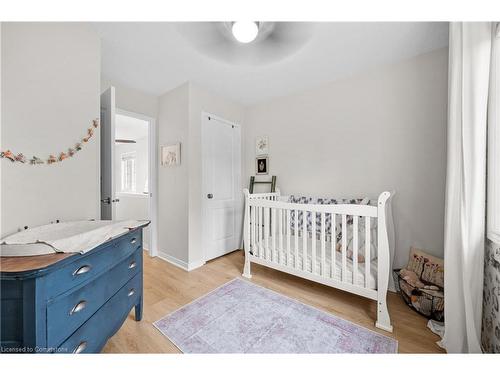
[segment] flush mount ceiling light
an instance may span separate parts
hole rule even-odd
[[[234,37],[238,42],[243,43],[249,43],[255,40],[258,34],[259,30],[259,26],[257,22],[249,21],[237,21],[232,24],[231,30]]]
[[[192,47],[199,53],[223,64],[253,66],[259,66],[277,62],[295,53],[308,43],[314,33],[316,23],[306,22],[267,22],[263,21],[249,22],[250,28],[254,30],[250,38],[239,38],[238,30],[240,22],[228,21],[221,22],[180,22],[175,24],[174,28],[188,43]]]

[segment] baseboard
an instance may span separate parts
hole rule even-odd
[[[200,267],[204,265],[206,262],[202,260],[194,262],[190,262],[188,266],[188,270],[191,271]]]
[[[188,263],[165,253],[161,251],[158,252],[158,257],[163,260],[186,271],[189,271],[188,267]]]
[[[166,252],[159,251],[158,253],[158,257],[163,260],[173,265],[186,271],[191,271],[204,265],[205,263],[204,261],[192,262],[189,263],[184,261],[180,260],[177,258],[165,253]]]

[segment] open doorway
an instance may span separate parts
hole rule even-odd
[[[114,88],[111,88],[102,94],[101,101],[101,219],[114,220],[150,220],[152,224],[143,230],[143,243],[145,248],[151,256],[156,256],[157,248],[156,192],[155,190],[157,177],[156,158],[156,135],[154,119],[143,115],[119,109],[114,107]]]
[[[130,114],[125,114],[117,109],[115,120],[115,156],[114,168],[116,195],[117,202],[115,210],[115,220],[126,220],[130,219],[151,220],[149,209],[151,196],[149,186],[149,121]],[[144,247],[149,250],[151,249],[150,228],[146,227],[143,232],[143,237]]]

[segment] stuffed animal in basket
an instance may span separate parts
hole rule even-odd
[[[417,274],[415,272],[403,268],[400,272],[400,276],[409,284],[414,287],[419,288],[423,288],[425,285],[419,278]]]
[[[422,282],[418,275],[414,272],[406,269],[402,269],[400,272],[400,276],[409,284],[414,287],[420,289],[436,290],[440,289],[437,286],[433,285],[426,284]]]
[[[444,307],[444,295],[443,291],[444,277],[444,264],[443,260],[427,254],[421,250],[415,248],[411,248],[409,261],[406,267],[398,271],[397,275],[399,280],[398,286],[406,302],[410,304],[413,308],[424,315],[437,320],[442,320]]]
[[[405,268],[410,271],[412,271],[419,276],[420,279],[425,283],[433,284],[443,288],[444,286],[444,263],[443,259],[432,256],[419,249],[412,247],[410,251],[409,262]]]

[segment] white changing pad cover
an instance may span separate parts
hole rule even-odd
[[[28,229],[6,237],[1,240],[1,245],[19,245],[42,244],[48,245],[51,247],[45,246],[45,253],[48,254],[55,252],[69,253],[79,253],[83,254],[106,242],[123,234],[134,228],[148,225],[150,221],[144,220],[125,220],[121,221],[101,220],[92,220],[90,221],[71,221],[45,225]],[[40,246],[36,248],[37,254],[31,254],[32,247],[26,246],[10,246],[2,249],[2,256],[17,256],[40,255],[43,251]]]

